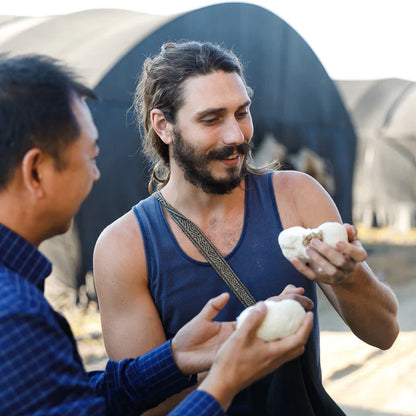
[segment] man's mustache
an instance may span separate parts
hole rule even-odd
[[[249,153],[252,148],[252,143],[251,141],[249,142],[245,142],[235,146],[226,146],[220,149],[217,149],[212,151],[208,153],[207,157],[211,160],[219,160],[227,158],[232,155],[236,153],[236,152],[243,156],[245,156]]]

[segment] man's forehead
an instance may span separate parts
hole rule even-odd
[[[72,98],[71,106],[77,119],[78,124],[85,134],[86,133],[90,138],[96,140],[98,136],[98,132],[90,110],[86,102],[85,98],[77,96]]]
[[[183,85],[183,107],[192,107],[193,111],[197,112],[206,110],[206,108],[220,108],[231,105],[238,107],[250,101],[248,95],[246,88],[241,78],[236,72],[228,73],[221,71],[217,71],[209,74],[193,76],[187,79]]]

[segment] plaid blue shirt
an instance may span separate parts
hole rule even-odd
[[[189,382],[176,366],[171,353],[169,341],[152,351],[136,359],[127,359],[120,362],[109,361],[105,371],[85,372],[73,335],[66,319],[53,310],[43,295],[44,280],[51,272],[51,264],[35,247],[0,223],[0,415],[31,415],[35,416],[58,415],[90,416],[99,415],[136,415],[195,383],[195,378]],[[195,390],[168,416],[219,416],[225,414],[217,402],[205,392]]]

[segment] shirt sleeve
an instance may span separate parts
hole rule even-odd
[[[182,374],[173,359],[170,347],[170,341],[166,341],[164,344],[135,359],[128,359],[117,362],[110,360],[106,367],[106,371],[89,373],[90,377],[90,383],[97,392],[107,396],[111,414],[124,414],[129,407],[141,412],[155,406],[170,396],[196,384],[196,376],[187,377]]]
[[[63,414],[70,416],[137,415],[170,395],[175,393],[196,383],[196,376],[190,380],[181,373],[174,362],[168,342],[139,358],[119,362],[109,361],[105,371],[90,373],[86,373],[78,353],[76,345],[68,324],[64,318],[55,316],[53,310],[42,308],[39,312],[38,305],[31,305],[27,308],[18,308],[14,304],[6,311],[0,311],[0,414],[9,416],[41,414],[45,416]]]
[[[168,414],[168,416],[196,416],[194,415],[203,416],[225,416],[226,414],[222,408],[216,400],[211,395],[204,391],[199,390],[195,390],[186,397],[173,411]]]
[[[82,367],[75,345],[55,322],[53,317],[38,311],[38,304],[20,308],[12,304],[8,311],[0,314],[0,414],[9,416],[42,414],[48,415],[106,415],[104,398],[97,396],[89,384],[87,376]]]

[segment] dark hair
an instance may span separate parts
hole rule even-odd
[[[64,162],[61,157],[63,149],[78,138],[80,133],[80,128],[71,107],[71,102],[74,95],[96,99],[93,91],[81,83],[71,69],[58,60],[42,55],[24,55],[12,57],[3,53],[0,57],[0,189],[3,189],[13,176],[17,167],[21,162],[25,154],[32,148],[38,147],[55,158],[57,168],[62,168]]]
[[[163,185],[167,183],[170,174],[169,169],[169,146],[164,143],[153,129],[150,116],[151,111],[156,108],[162,111],[168,122],[175,123],[178,109],[183,105],[183,84],[190,77],[200,75],[206,75],[219,70],[228,73],[235,72],[240,76],[249,94],[252,95],[251,89],[247,85],[244,78],[242,64],[233,52],[208,42],[204,43],[194,41],[178,43],[167,43],[162,45],[160,53],[154,57],[145,59],[142,73],[136,91],[133,106],[139,126],[142,127],[143,151],[150,160],[153,166],[153,171],[149,186],[150,191],[153,180]]]

